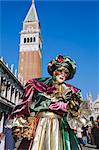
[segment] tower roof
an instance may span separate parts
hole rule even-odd
[[[35,0],[32,0],[32,4],[25,18],[24,22],[31,22],[38,21],[38,18],[35,6],[34,1]]]

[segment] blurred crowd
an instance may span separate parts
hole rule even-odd
[[[85,146],[87,144],[95,145],[97,146],[95,147],[99,149],[99,120],[95,121],[92,121],[92,124],[90,125],[80,127],[76,129],[75,128],[75,132],[78,138],[79,143],[83,146]]]

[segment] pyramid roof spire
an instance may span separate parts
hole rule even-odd
[[[34,0],[32,0],[32,3],[34,3]]]
[[[32,0],[32,4],[25,18],[24,22],[31,22],[38,21],[38,18],[35,6],[34,1],[35,0]]]

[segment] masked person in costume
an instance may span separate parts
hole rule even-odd
[[[20,104],[15,107],[10,117],[8,122],[7,127],[11,127],[9,128],[12,129],[12,134],[16,142],[15,146],[17,150],[72,150],[80,150],[81,148],[79,144],[76,136],[74,132],[73,131],[73,124],[74,122],[74,127],[79,125],[81,123],[80,116],[81,115],[80,110],[80,106],[82,102],[82,98],[80,93],[80,89],[77,88],[64,82],[65,81],[73,78],[76,71],[76,64],[71,58],[60,55],[57,56],[57,57],[48,63],[48,72],[51,76],[50,78],[46,78],[32,79],[27,82],[25,86],[25,89],[23,99]],[[80,120],[80,123],[78,123],[78,120]],[[73,120],[73,123],[70,121]]]

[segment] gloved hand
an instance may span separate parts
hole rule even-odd
[[[61,101],[60,102],[56,102],[50,105],[49,108],[49,109],[54,110],[59,110],[59,109],[65,112],[67,111],[67,107],[68,103],[65,103]]]

